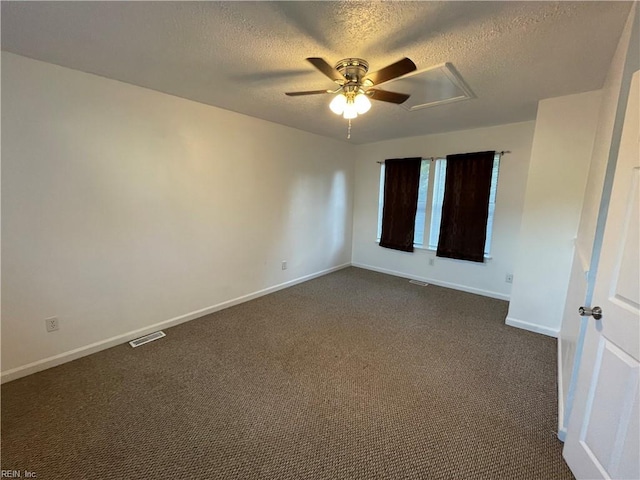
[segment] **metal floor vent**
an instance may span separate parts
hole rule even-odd
[[[410,283],[421,286],[426,286],[430,285],[428,283],[416,280],[410,280],[409,283]]]
[[[128,343],[134,348],[150,342],[161,338],[167,335],[162,331],[158,331],[133,340]]]

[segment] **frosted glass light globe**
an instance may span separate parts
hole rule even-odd
[[[346,97],[342,94],[338,94],[340,95],[336,95],[329,105],[332,112],[338,115],[342,114],[344,112],[347,101]]]
[[[353,101],[351,102],[347,102],[345,106],[344,111],[343,117],[346,119],[352,119],[357,117],[358,113],[357,108],[354,102]]]
[[[371,107],[371,103],[368,97],[364,93],[359,93],[355,98],[354,103],[358,114],[363,114],[367,112]]]

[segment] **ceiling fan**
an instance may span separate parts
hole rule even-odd
[[[334,90],[322,90],[291,92],[285,92],[289,96],[297,96],[321,94],[337,94],[330,104],[330,108],[335,114],[342,115],[346,119],[356,118],[358,114],[366,113],[370,109],[371,105],[369,98],[376,100],[397,104],[401,104],[408,99],[411,95],[372,88],[392,80],[396,79],[416,70],[416,66],[413,61],[406,57],[373,73],[368,73],[369,65],[367,61],[359,58],[346,58],[341,60],[333,67],[322,58],[311,57],[306,59],[323,74],[340,86]]]

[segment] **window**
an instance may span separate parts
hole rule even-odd
[[[424,240],[425,224],[427,216],[427,195],[429,180],[430,161],[423,159],[421,163],[420,178],[419,183],[417,208],[415,224],[414,242],[414,246],[422,247]],[[382,162],[380,171],[379,194],[378,217],[378,223],[376,240],[380,241],[382,225],[382,219],[384,200],[384,190],[385,166]]]
[[[430,161],[423,159],[421,163],[420,177],[418,193],[418,197],[416,217],[415,224],[414,245],[422,246],[424,242],[424,237],[425,225],[427,214],[427,195],[429,179]]]
[[[422,160],[414,240],[414,246],[418,248],[427,248],[433,250],[437,249],[439,235],[446,174],[446,159],[436,159],[433,163],[429,160]],[[496,154],[494,160],[491,181],[485,249],[485,256],[490,255],[493,224],[495,208],[500,155]],[[379,241],[381,232],[382,212],[384,201],[384,164],[381,164],[379,195],[377,240]],[[434,172],[430,180],[430,168]],[[430,217],[429,223],[425,220]],[[424,239],[428,239],[426,245]]]
[[[441,217],[444,195],[446,172],[446,159],[437,159],[435,162],[435,172],[433,196],[433,203],[429,233],[429,243],[428,245],[430,249],[436,250],[439,238]]]

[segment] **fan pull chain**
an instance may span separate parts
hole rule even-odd
[[[351,137],[351,119],[349,119],[348,122],[348,128],[347,139],[350,139]]]

